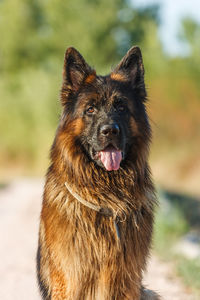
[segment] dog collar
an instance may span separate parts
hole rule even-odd
[[[113,211],[111,209],[97,205],[86,200],[81,197],[75,192],[71,189],[71,188],[67,183],[66,181],[65,184],[65,185],[67,189],[75,199],[76,199],[81,203],[87,207],[96,211],[106,216],[110,216],[108,217],[114,216]]]
[[[71,189],[71,188],[66,181],[65,183],[65,186],[66,188],[74,198],[87,207],[96,211],[105,216],[110,217],[114,217],[113,219],[116,232],[118,238],[120,241],[120,232],[118,224],[120,222],[122,222],[126,220],[120,221],[120,217],[113,213],[113,211],[109,208],[100,206],[90,202],[84,199]],[[136,215],[134,215],[134,221],[136,229],[139,230],[138,221]]]
[[[113,219],[116,232],[116,234],[119,241],[120,239],[120,232],[119,228],[118,223],[120,220],[118,216],[116,214],[115,216],[113,212],[110,208],[102,207],[100,206],[90,202],[86,200],[81,197],[75,192],[73,191],[69,185],[65,181],[65,186],[72,196],[81,203],[87,207],[94,210],[99,213],[108,217],[114,217]]]

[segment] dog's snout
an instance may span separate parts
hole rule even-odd
[[[104,136],[115,136],[119,135],[120,131],[119,126],[116,124],[106,124],[108,125],[103,125],[100,130],[100,134]]]

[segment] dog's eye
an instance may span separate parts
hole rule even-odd
[[[118,107],[117,108],[119,112],[124,112],[126,110],[126,106],[122,105],[118,105]]]
[[[89,114],[93,114],[95,111],[94,107],[92,106],[91,106],[87,108],[86,113]]]

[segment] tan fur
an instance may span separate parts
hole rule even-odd
[[[96,79],[96,73],[95,72],[86,77],[85,82],[85,83],[90,84]]]
[[[111,79],[113,80],[120,81],[124,82],[122,81],[127,81],[127,78],[123,75],[119,73],[113,73],[115,72],[111,73]]]

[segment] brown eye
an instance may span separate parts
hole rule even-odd
[[[126,109],[127,108],[123,105],[119,105],[118,108],[119,113],[120,112],[124,112]]]
[[[95,110],[93,106],[89,106],[91,107],[88,107],[86,111],[88,115],[89,114],[93,114]]]

